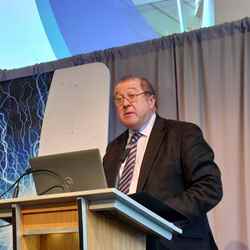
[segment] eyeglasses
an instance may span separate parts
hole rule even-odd
[[[117,106],[118,106],[122,105],[125,99],[131,103],[135,103],[137,100],[137,98],[138,96],[146,94],[151,95],[151,93],[147,91],[145,91],[143,92],[135,94],[137,93],[128,93],[124,95],[118,95],[114,96],[114,101]]]

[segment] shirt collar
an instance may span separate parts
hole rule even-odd
[[[150,134],[154,124],[156,117],[155,111],[151,116],[148,122],[146,124],[145,123],[143,127],[139,129],[139,132],[144,136],[148,137]],[[129,129],[129,137],[131,137],[134,132],[133,130]]]

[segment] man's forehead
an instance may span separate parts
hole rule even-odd
[[[120,82],[115,86],[114,93],[125,92],[123,91],[132,90],[141,90],[141,86],[140,81],[139,79],[131,79],[124,81]]]

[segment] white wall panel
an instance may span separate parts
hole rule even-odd
[[[39,155],[53,154],[92,148],[99,148],[103,156],[107,143],[108,131],[109,97],[109,89],[110,79],[108,67],[101,63],[93,63],[64,69],[56,70],[54,74],[50,89],[44,117],[41,135],[39,151]]]

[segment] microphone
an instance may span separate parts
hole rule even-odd
[[[129,144],[127,144],[123,153],[121,156],[120,161],[121,164],[123,164],[129,153],[131,149],[131,145]]]
[[[125,149],[121,155],[119,163],[118,173],[122,165],[125,161],[131,149],[131,145],[129,144],[128,143],[125,147]],[[118,188],[119,176],[119,174],[117,174],[114,186],[116,187],[114,188]]]

